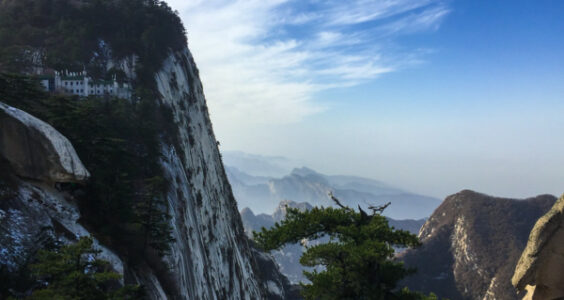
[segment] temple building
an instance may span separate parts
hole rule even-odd
[[[128,83],[119,83],[114,75],[111,81],[103,80],[94,80],[87,75],[86,71],[80,72],[61,72],[55,71],[53,75],[42,75],[38,77],[42,85],[46,91],[77,95],[82,97],[93,96],[102,96],[106,95],[129,99],[131,98],[131,89]]]

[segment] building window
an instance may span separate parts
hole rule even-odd
[[[74,82],[70,82],[70,85],[73,86],[74,84]]]

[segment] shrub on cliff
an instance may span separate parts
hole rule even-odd
[[[141,296],[139,288],[135,286],[127,286],[119,288],[119,283],[120,275],[110,270],[109,263],[96,257],[101,251],[94,248],[92,239],[88,237],[82,237],[74,244],[64,245],[60,249],[51,251],[41,250],[38,254],[38,262],[30,267],[39,282],[40,288],[36,289],[28,299],[34,300],[47,299],[79,299],[83,300],[124,299],[137,299]]]

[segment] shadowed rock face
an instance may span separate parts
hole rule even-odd
[[[53,182],[76,182],[83,181],[89,177],[89,173],[82,164],[70,142],[50,125],[22,111],[0,103],[0,270],[6,272],[16,272],[21,265],[27,264],[36,252],[47,244],[57,240],[63,242],[74,242],[78,236],[86,236],[91,234],[78,223],[80,213],[73,198],[70,194],[56,190],[52,185]],[[115,254],[101,245],[94,238],[95,246],[102,251],[100,258],[110,262],[116,272],[123,273],[123,264]],[[0,294],[2,300],[5,295]]]
[[[525,299],[560,299],[564,298],[564,195],[554,205],[549,212],[539,219],[532,230],[526,247],[517,265],[512,279],[512,283],[519,291],[528,290]]]
[[[70,142],[56,130],[48,124],[16,108],[0,103],[0,155],[9,161],[12,168],[17,175],[25,178],[48,182],[80,182],[86,180],[90,175],[78,157]]]
[[[550,209],[557,198],[549,195],[545,195],[523,200],[497,198],[470,191],[463,191],[448,197],[423,226],[419,236],[423,244],[420,248],[406,251],[399,256],[407,265],[419,269],[416,274],[407,278],[403,283],[413,290],[436,293],[438,296],[453,299],[518,299],[518,295],[510,282],[516,263],[527,242],[528,235],[536,220]]]

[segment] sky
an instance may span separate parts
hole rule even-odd
[[[221,143],[221,150],[239,150],[250,153],[290,157],[322,173],[365,176],[416,192],[441,198],[466,188],[497,196],[523,198],[546,193],[557,195],[564,193],[564,13],[564,1],[530,0],[493,1],[489,0],[360,0],[338,1],[296,0],[168,0],[169,5],[179,13],[187,30],[189,47],[199,68],[216,136]]]

